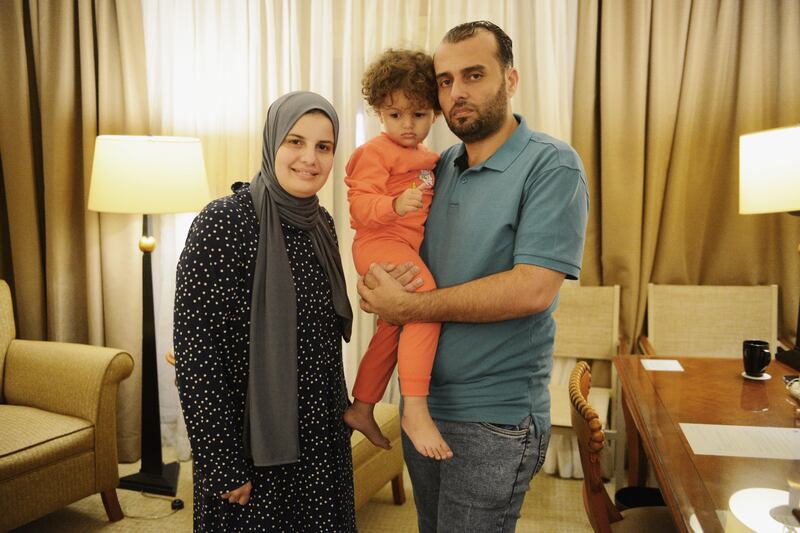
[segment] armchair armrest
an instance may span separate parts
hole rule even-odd
[[[116,391],[116,385],[131,374],[133,367],[133,359],[128,353],[117,349],[78,344],[40,341],[14,340],[10,344],[6,353],[4,395],[9,404],[24,405],[66,415],[82,418],[96,424],[100,415],[100,404],[105,389],[111,385]]]
[[[655,350],[649,341],[646,335],[640,335],[639,340],[639,345],[643,353],[650,356],[655,356],[657,355]]]

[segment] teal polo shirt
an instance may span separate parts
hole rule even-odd
[[[469,168],[463,142],[444,151],[436,169],[435,193],[426,225],[421,254],[440,288],[449,287],[511,269],[518,263],[535,265],[563,273],[570,279],[577,279],[580,271],[588,212],[587,180],[579,156],[569,145],[545,134],[530,130],[521,116],[514,115],[519,124],[512,136],[487,160]],[[433,418],[454,421],[516,424],[531,414],[538,433],[550,425],[550,403],[548,385],[550,379],[555,326],[552,314],[557,304],[558,297],[549,308],[537,314],[494,323],[443,323],[430,384],[429,408]]]

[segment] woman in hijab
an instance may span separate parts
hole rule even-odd
[[[327,181],[337,140],[338,120],[331,103],[315,93],[293,92],[272,103],[265,123],[262,167],[250,184],[234,184],[233,194],[210,203],[194,220],[178,265],[174,324],[177,382],[194,458],[194,531],[355,531],[350,434],[341,417],[348,404],[341,357],[341,339],[349,340],[352,320],[332,218],[319,204],[316,194]]]

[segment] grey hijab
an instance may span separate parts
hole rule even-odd
[[[334,233],[324,216],[317,197],[297,198],[287,193],[277,181],[274,164],[276,152],[296,122],[309,111],[320,110],[331,120],[334,132],[334,150],[338,136],[338,118],[332,105],[322,97],[312,92],[292,92],[277,99],[269,108],[263,134],[262,167],[249,186],[259,223],[259,237],[252,296],[249,354],[249,375],[244,420],[244,453],[258,466],[267,466],[297,462],[299,457],[297,367],[297,311],[293,278],[281,227],[281,220],[306,231],[310,236],[316,257],[327,275],[330,284],[335,311],[341,319],[343,338],[349,342],[352,323],[352,312],[347,295],[343,271]]]

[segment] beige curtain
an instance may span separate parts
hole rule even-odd
[[[800,3],[795,0],[649,0],[640,2],[580,0],[573,119],[573,143],[585,162],[590,181],[591,208],[584,265],[584,284],[622,285],[622,331],[631,339],[641,333],[646,307],[647,282],[682,284],[778,284],[780,288],[780,335],[794,339],[800,286],[797,246],[800,241],[800,219],[787,214],[739,216],[738,211],[738,144],[739,134],[800,123]]]
[[[119,403],[119,459],[133,461],[139,456],[141,316],[141,256],[136,246],[141,229],[140,217],[95,214],[86,209],[94,141],[97,134],[146,134],[148,116],[141,16],[138,0],[80,0],[69,2],[6,0],[0,3],[0,71],[4,73],[0,91],[0,153],[3,194],[0,272],[12,281],[17,313],[18,337],[103,344],[128,350],[134,355],[137,371],[121,385]]]

